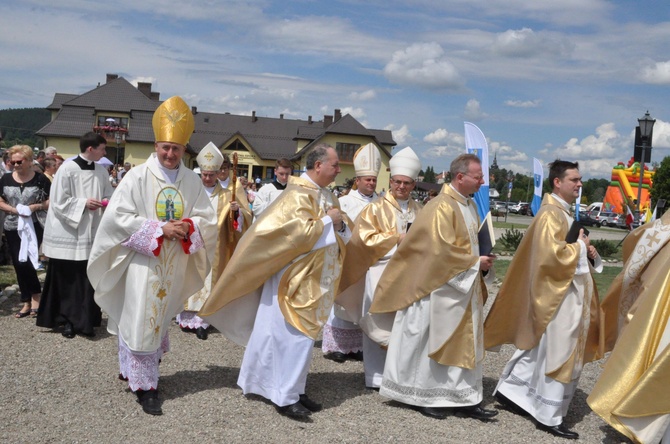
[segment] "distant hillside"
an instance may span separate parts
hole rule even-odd
[[[42,147],[43,141],[41,137],[35,136],[35,132],[41,128],[49,122],[51,118],[50,111],[43,108],[25,108],[23,109],[12,109],[0,110],[0,130],[3,139],[1,143],[2,148],[7,148],[17,144],[24,144],[33,147]]]

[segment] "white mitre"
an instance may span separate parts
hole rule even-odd
[[[196,159],[199,167],[203,171],[219,171],[224,160],[224,158],[217,146],[210,141],[199,153]]]
[[[381,166],[381,155],[375,144],[370,143],[359,148],[354,155],[353,161],[356,177],[361,177],[372,176],[377,177]]]
[[[401,175],[409,177],[416,181],[421,170],[421,163],[418,157],[411,147],[406,147],[394,155],[392,157],[389,162],[390,168],[390,176]]]

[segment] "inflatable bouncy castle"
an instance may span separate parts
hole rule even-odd
[[[603,203],[603,207],[620,214],[627,214],[626,205],[628,204],[632,210],[638,209],[635,203],[637,199],[640,174],[640,164],[631,158],[626,166],[620,161],[612,170],[611,181],[604,198]],[[654,171],[649,171],[645,164],[642,179],[642,190],[640,200],[641,201],[640,210],[641,214],[647,214],[650,210],[650,191],[653,185],[653,181]]]

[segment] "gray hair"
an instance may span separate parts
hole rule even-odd
[[[465,174],[469,171],[469,166],[471,162],[475,162],[481,164],[481,160],[474,154],[461,154],[455,158],[452,162],[450,166],[450,174],[453,181],[458,173]]]
[[[306,162],[306,170],[314,170],[316,161],[324,162],[327,160],[328,154],[328,149],[332,149],[332,146],[322,143],[314,147],[312,151],[307,155]]]

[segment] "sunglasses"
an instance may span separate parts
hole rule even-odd
[[[10,161],[10,164],[14,166],[21,165],[23,162],[23,160],[18,160],[20,161]]]

